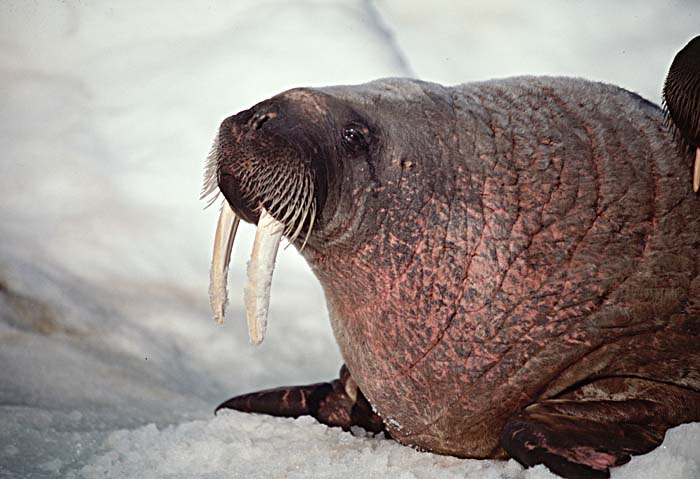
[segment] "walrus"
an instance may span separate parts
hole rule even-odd
[[[258,224],[244,295],[251,341],[258,344],[264,338],[275,254],[283,236],[300,251],[323,287],[334,334],[344,360],[339,379],[326,383],[278,388],[234,397],[218,407],[290,417],[309,415],[328,425],[348,429],[357,425],[421,450],[466,458],[514,458],[526,467],[541,463],[566,478],[607,478],[610,469],[659,446],[668,428],[700,419],[700,200],[687,180],[692,162],[678,152],[660,107],[620,87],[578,79],[554,77],[521,77],[448,86],[410,79],[383,79],[360,85],[290,89],[222,121],[205,172],[204,196],[222,193],[225,199],[217,228],[210,297],[216,320],[223,320],[226,297],[226,275],[238,220]]]

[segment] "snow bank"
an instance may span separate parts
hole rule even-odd
[[[254,230],[242,224],[233,253],[228,321],[220,328],[213,323],[207,302],[208,270],[217,210],[204,211],[198,198],[204,161],[220,119],[291,86],[363,82],[376,77],[410,75],[450,83],[517,73],[562,73],[616,82],[657,100],[663,76],[673,54],[693,33],[700,11],[696,2],[676,1],[657,6],[640,0],[615,9],[604,3],[499,2],[339,1],[252,1],[168,2],[166,6],[129,0],[117,3],[7,1],[0,3],[0,193],[0,477],[249,477],[434,476],[436,471],[447,477],[548,477],[542,468],[524,472],[514,463],[465,461],[419,453],[389,441],[351,436],[304,419],[296,421],[232,414],[211,417],[213,406],[235,394],[266,387],[334,378],[341,363],[326,316],[323,294],[304,262],[291,250],[281,251],[272,288],[269,333],[259,349],[248,345],[242,291]],[[612,476],[689,478],[698,472],[700,424],[672,430],[663,449],[636,459]]]
[[[431,479],[435,477],[461,479],[548,479],[557,477],[541,466],[525,471],[517,462],[466,460],[418,452],[381,437],[360,437],[321,425],[309,417],[296,420],[252,416],[231,411],[209,420],[188,422],[160,429],[152,424],[133,430],[124,430],[111,433],[103,443],[103,451],[94,455],[82,469],[68,474],[68,478],[138,478],[147,470],[150,477],[167,477],[171,479],[205,477],[210,479],[235,477],[336,478],[358,477],[373,478]],[[696,447],[700,438],[700,427],[682,426],[669,432],[664,445],[653,452],[613,471],[612,479],[696,478],[700,476],[700,460]]]

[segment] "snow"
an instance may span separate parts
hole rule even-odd
[[[265,387],[313,382],[336,377],[341,360],[331,334],[321,290],[305,263],[290,249],[279,251],[269,313],[272,325],[262,346],[248,345],[242,292],[254,229],[242,224],[233,252],[227,322],[217,327],[208,308],[207,287],[217,208],[204,209],[198,197],[205,158],[221,119],[286,88],[360,82],[383,76],[409,75],[449,83],[522,73],[557,73],[615,82],[658,102],[663,78],[674,53],[697,32],[700,8],[695,0],[662,2],[628,1],[623,6],[609,2],[420,1],[292,1],[182,2],[28,2],[11,0],[0,3],[0,152],[0,391],[0,478],[97,477],[435,477],[536,478],[553,477],[542,467],[526,471],[513,462],[469,461],[420,453],[387,440],[355,436],[302,419],[296,421],[233,413],[211,415],[216,404],[232,395]],[[696,478],[700,469],[700,424],[672,429],[662,447],[613,472],[613,478]]]

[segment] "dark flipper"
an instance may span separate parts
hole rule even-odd
[[[651,388],[642,387],[636,390],[646,392],[639,398],[621,399],[573,398],[548,400],[533,404],[511,418],[504,428],[501,438],[501,445],[510,455],[526,467],[543,464],[556,474],[569,479],[594,479],[610,477],[609,468],[625,464],[634,455],[647,453],[661,444],[667,429],[698,415],[697,401],[683,401],[691,393],[676,387],[662,384]],[[646,383],[641,380],[620,380],[632,383]]]
[[[216,411],[223,409],[232,409],[240,411],[295,418],[306,415],[312,416],[322,423],[332,427],[339,427],[347,431],[353,426],[359,426],[373,433],[384,431],[384,425],[380,417],[372,411],[371,406],[351,377],[345,365],[340,369],[340,378],[329,382],[300,386],[283,387],[246,394],[229,399],[217,407]]]

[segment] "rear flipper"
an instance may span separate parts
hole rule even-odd
[[[547,400],[533,404],[511,418],[506,425],[501,436],[501,446],[514,458],[526,467],[543,464],[555,473],[569,479],[587,479],[610,478],[609,468],[625,464],[634,455],[647,453],[661,444],[667,429],[682,423],[700,419],[700,394],[675,386],[637,379],[605,379],[588,386],[589,397],[582,391],[557,399]]]
[[[312,416],[322,423],[332,427],[339,427],[347,431],[353,426],[358,426],[374,433],[384,432],[384,425],[380,417],[372,411],[371,406],[349,374],[348,368],[344,364],[340,370],[340,378],[329,382],[300,386],[281,387],[247,394],[231,398],[220,405],[215,409],[232,409],[240,411],[295,418],[306,415]]]

